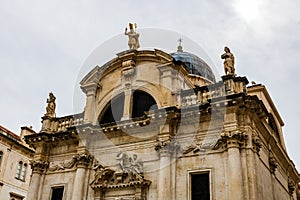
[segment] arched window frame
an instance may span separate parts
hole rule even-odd
[[[138,119],[144,116],[144,112],[148,112],[150,110],[157,109],[158,107],[157,101],[155,99],[149,92],[139,89],[135,89],[137,90],[132,90],[131,100],[130,101],[131,105],[128,107],[130,107],[129,116],[134,120]],[[98,124],[106,126],[107,123],[108,124],[110,125],[122,120],[124,108],[125,106],[125,94],[126,93],[122,92],[112,98],[104,107],[101,112],[98,118]],[[144,96],[146,101],[141,101],[150,103],[149,105],[145,105],[143,109],[138,109],[136,108],[138,101],[139,103],[138,98],[142,98],[144,94]],[[136,112],[136,110],[142,110],[142,112]],[[114,110],[114,112],[111,105],[115,105],[117,106],[113,106]]]
[[[16,173],[15,178],[22,181],[26,181],[25,180],[27,169],[27,165],[28,167],[27,163],[24,163],[21,161],[20,160],[17,166],[17,170]]]

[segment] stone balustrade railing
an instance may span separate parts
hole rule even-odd
[[[72,116],[67,116],[59,118],[55,118],[43,117],[42,128],[41,132],[59,132],[66,131],[68,127],[74,127],[83,124],[83,113],[79,113],[81,114],[70,115]]]
[[[209,102],[211,99],[220,97],[224,97],[228,95],[240,93],[246,93],[246,85],[248,84],[248,80],[244,77],[236,77],[231,75],[227,75],[222,77],[223,80],[211,85],[199,87],[197,87],[193,89],[185,90],[181,92],[181,105],[182,107],[194,105],[199,104],[203,104]]]
[[[77,126],[83,124],[83,115],[81,114],[77,114],[75,115],[59,118],[57,118],[58,122],[57,129],[57,131],[64,131],[69,127]]]

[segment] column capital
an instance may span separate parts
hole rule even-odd
[[[93,82],[95,83],[91,83],[84,85],[82,85],[81,88],[86,95],[89,96],[94,95],[97,89],[102,87],[100,86],[102,85],[97,84],[99,83]]]
[[[230,132],[223,132],[219,140],[223,145],[223,147],[228,148],[240,148],[246,146],[247,138],[248,140],[248,135],[244,133],[239,131],[233,131],[235,132],[228,131]]]
[[[161,158],[162,157],[170,156],[177,152],[180,148],[180,146],[176,141],[172,140],[168,140],[162,141],[163,140],[158,140],[156,146],[155,144],[155,149]]]
[[[48,161],[38,160],[31,160],[30,162],[31,168],[34,174],[35,173],[41,173],[45,171],[49,166],[49,162]]]
[[[93,156],[89,155],[91,154],[85,153],[80,153],[82,154],[78,154],[73,158],[76,159],[77,162],[76,167],[79,168],[85,168],[90,165],[93,161]]]

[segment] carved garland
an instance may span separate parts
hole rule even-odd
[[[90,154],[84,153],[80,154],[78,154],[74,156],[73,157],[70,161],[66,162],[64,162],[57,164],[53,164],[55,163],[50,164],[49,168],[47,169],[50,171],[57,171],[69,169],[73,168],[75,166],[79,167],[80,166],[84,167],[88,165],[92,162],[93,158]]]

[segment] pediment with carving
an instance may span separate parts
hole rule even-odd
[[[151,183],[151,181],[145,179],[144,176],[142,166],[142,160],[137,159],[137,155],[129,156],[125,153],[119,153],[116,158],[117,162],[116,168],[109,167],[105,167],[97,162],[95,163],[93,168],[95,172],[94,179],[90,184],[91,188],[95,191],[95,199],[124,199],[146,199],[146,195],[149,187]]]

